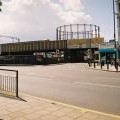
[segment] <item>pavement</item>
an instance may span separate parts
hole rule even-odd
[[[87,66],[90,68],[92,68],[99,70],[107,71],[111,72],[120,72],[120,67],[118,67],[118,71],[116,71],[115,66],[113,65],[109,65],[109,69],[107,69],[107,65],[105,64],[106,65],[102,66],[102,70],[100,64],[95,66],[95,68],[94,68],[94,64],[93,63],[91,67]]]
[[[8,97],[3,95],[0,95],[0,120],[120,120],[120,116],[110,115],[112,114],[107,114],[82,108],[69,105],[53,101],[40,98],[24,94],[20,93],[19,94],[19,98]]]

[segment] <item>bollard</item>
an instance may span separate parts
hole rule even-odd
[[[101,70],[104,65],[104,62],[102,60],[101,63]]]
[[[102,68],[102,62],[101,64],[101,70]]]
[[[116,71],[118,72],[118,63],[116,63],[115,66]]]
[[[107,63],[107,70],[109,70],[109,63]]]
[[[18,97],[18,71],[16,71],[16,97]]]
[[[89,68],[90,66],[90,62],[88,62]]]
[[[89,67],[91,67],[91,63],[90,60],[88,61]]]
[[[96,65],[94,61],[94,68],[96,68]]]

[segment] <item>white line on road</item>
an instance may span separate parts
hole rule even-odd
[[[79,82],[75,82],[75,84],[81,84],[94,86],[105,87],[117,88],[120,89],[120,86],[116,86],[108,85],[99,84],[89,83]]]

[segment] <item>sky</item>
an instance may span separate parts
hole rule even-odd
[[[56,27],[69,24],[92,24],[100,26],[101,33],[101,37],[104,37],[106,42],[107,41],[114,38],[113,37],[113,17],[112,4],[112,0],[2,0],[3,2],[2,8],[2,12],[0,14],[0,35],[10,36],[19,37],[21,41],[27,41],[42,40],[46,39],[55,40],[56,38]],[[0,43],[13,41],[11,39],[0,37]]]

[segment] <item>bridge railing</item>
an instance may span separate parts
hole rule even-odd
[[[18,71],[16,70],[0,69],[0,94],[11,95],[9,96],[14,96],[18,97]],[[5,72],[11,72],[9,74],[5,74]],[[12,75],[14,72],[14,76]]]

